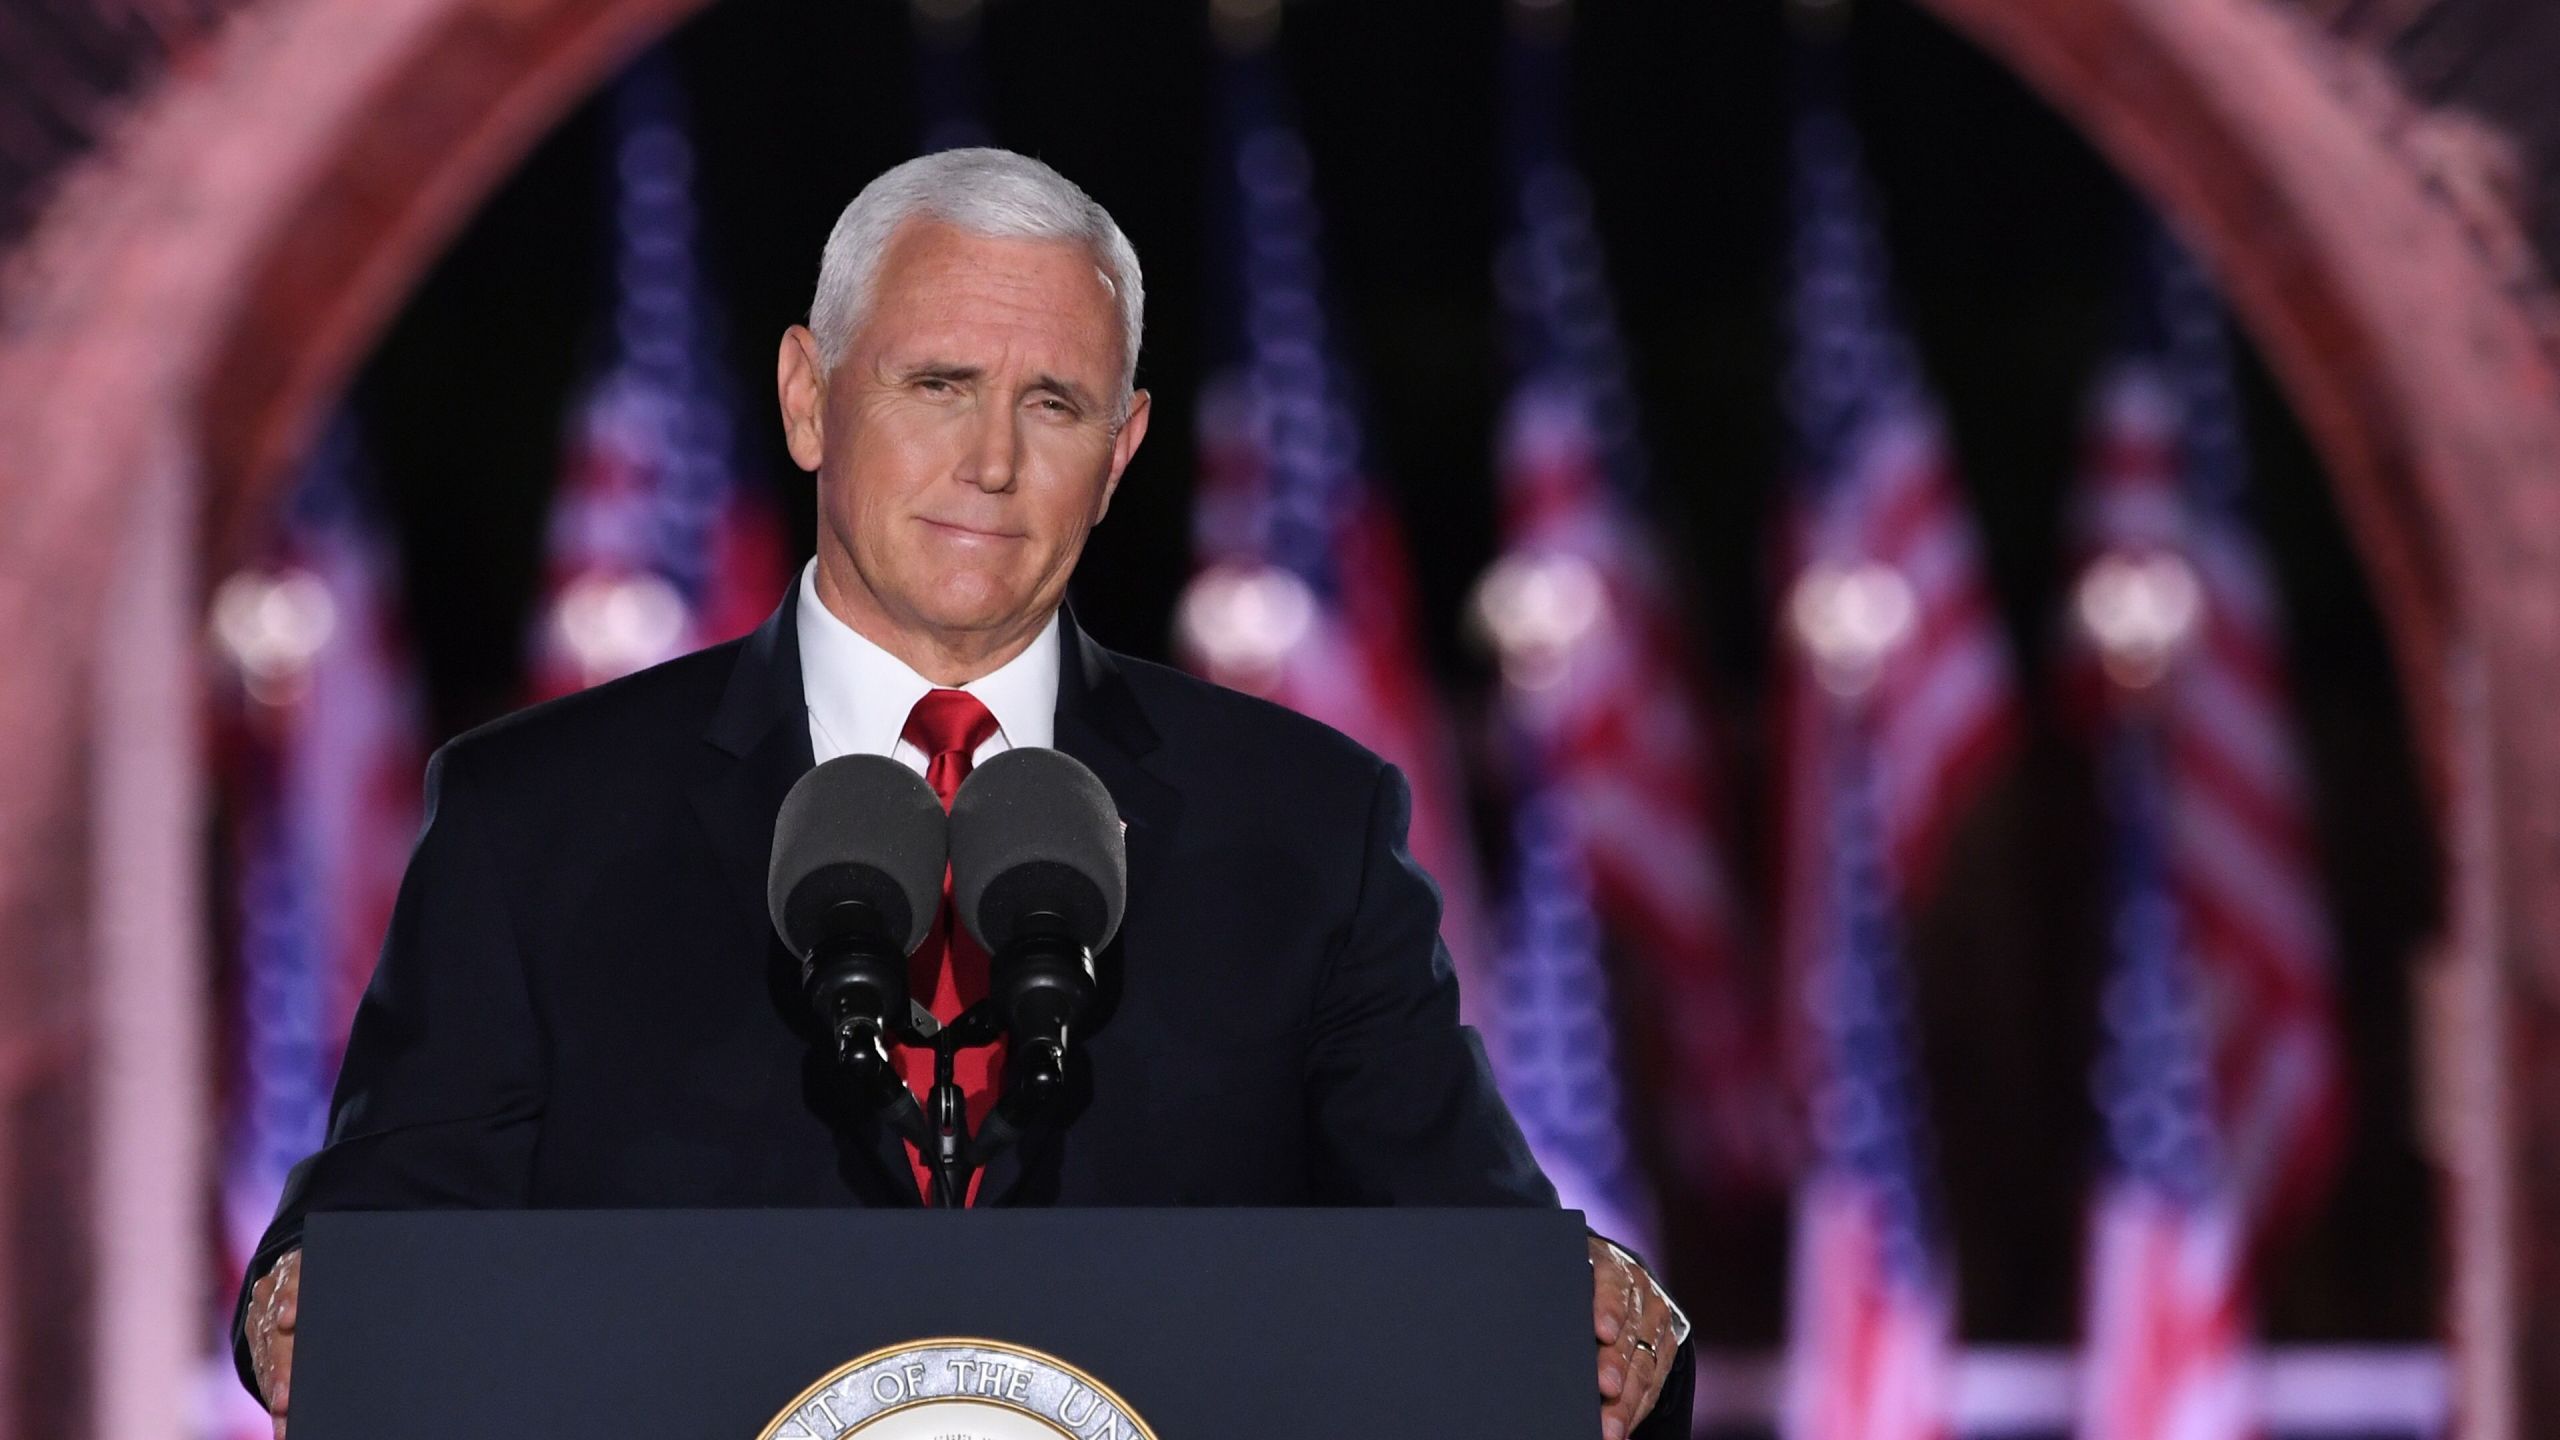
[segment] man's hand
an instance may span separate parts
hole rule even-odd
[[[276,1440],[284,1440],[298,1304],[301,1253],[298,1248],[285,1253],[265,1276],[254,1285],[244,1324],[254,1373],[262,1398],[272,1416]]]
[[[1594,1276],[1594,1327],[1599,1348],[1598,1379],[1604,1440],[1623,1440],[1653,1409],[1668,1375],[1679,1340],[1676,1308],[1648,1273],[1608,1242],[1593,1235],[1587,1242]]]

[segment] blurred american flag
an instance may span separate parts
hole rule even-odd
[[[288,1170],[321,1144],[346,1032],[375,962],[405,863],[421,827],[422,701],[402,628],[395,551],[372,505],[355,422],[341,416],[305,467],[272,552],[222,584],[214,601],[214,634],[240,690],[220,729],[232,824],[235,985],[227,999],[225,1112],[220,1134],[223,1277],[214,1292],[227,1298],[271,1218]],[[263,1411],[236,1383],[226,1333],[209,1360],[207,1435],[225,1440],[272,1434]]]
[[[1620,1080],[1617,1015],[1585,865],[1587,856],[1566,787],[1542,780],[1535,757],[1519,762],[1513,817],[1513,855],[1504,929],[1490,1005],[1497,1017],[1500,1090],[1565,1207],[1582,1211],[1590,1228],[1634,1250],[1656,1253],[1656,1207],[1625,1126],[1627,1096]]]
[[[2241,1273],[2241,1216],[2217,1145],[2199,993],[2167,871],[2160,805],[2163,786],[2157,733],[2131,723],[2109,739],[2104,765],[2115,839],[2113,958],[2103,1000],[2103,1043],[2097,1079],[2107,1167],[2093,1221],[2088,1291],[2089,1364],[2080,1434],[2087,1440],[2241,1440],[2257,1431],[2246,1370],[2247,1304]]]
[[[1782,1427],[1789,1440],[1932,1440],[1946,1433],[1953,1357],[1954,1286],[1935,1211],[1935,1181],[1916,1046],[1910,977],[1903,961],[1886,856],[1877,761],[1844,717],[1834,717],[1822,820],[1831,848],[1828,946],[1802,997],[1822,1065],[1811,1098],[1816,1159],[1798,1194],[1790,1321],[1790,1371]]]
[[[1691,657],[1673,575],[1641,509],[1650,481],[1588,191],[1566,148],[1565,59],[1561,38],[1518,35],[1508,55],[1512,231],[1500,254],[1498,283],[1512,338],[1515,378],[1502,429],[1503,551],[1478,591],[1478,613],[1503,658],[1502,711],[1525,745],[1537,805],[1551,805],[1642,1003],[1645,1081],[1662,1114],[1666,1155],[1688,1186],[1781,1192],[1792,1171],[1790,1108],[1769,1035],[1770,996],[1757,971],[1720,823],[1724,798],[1712,722]]]
[[[2093,1226],[2089,1317],[2092,1375],[2085,1433],[2101,1440],[2242,1437],[2255,1430],[2242,1381],[2251,1252],[2321,1199],[2346,1127],[2343,1064],[2331,987],[2332,945],[2311,836],[2307,781],[2291,727],[2279,612],[2271,577],[2245,513],[2245,443],[2223,319],[2206,277],[2163,228],[2147,226],[2143,336],[2101,376],[2091,414],[2090,455],[2074,519],[2085,562],[2074,596],[2077,648],[2069,674],[2100,730],[2124,890],[2099,1087],[2109,1143]]]
[[[2307,772],[2293,729],[2281,614],[2272,576],[2245,514],[2246,446],[2224,319],[2206,277],[2164,232],[2155,249],[2166,382],[2178,404],[2191,562],[2203,599],[2196,648],[2174,676],[2165,723],[2170,762],[2170,869],[2202,977],[2227,1154],[2247,1213],[2258,1233],[2299,1217],[2324,1198],[2347,1131],[2348,1103],[2333,984],[2334,944],[2318,870]]]
[[[2018,720],[2009,664],[1941,421],[1890,301],[1884,247],[1866,195],[1857,141],[1837,98],[1836,52],[1809,45],[1795,134],[1794,352],[1787,393],[1799,455],[1799,484],[1789,537],[1780,903],[1786,963],[1804,1009],[1798,1058],[1809,1098],[1814,1159],[1798,1200],[1787,1433],[1795,1440],[1925,1440],[1944,1432],[1953,1284],[1932,1216],[1934,1173],[1899,924],[1930,888],[1949,832],[2013,740]]]
[[[532,645],[534,698],[559,696],[743,633],[764,619],[789,579],[786,545],[768,494],[739,478],[731,400],[721,371],[719,313],[702,271],[693,188],[694,156],[678,74],[665,54],[653,51],[617,80],[612,101],[613,299],[603,365],[576,402],[548,536],[544,600]]]
[[[1487,962],[1476,861],[1455,742],[1418,641],[1409,557],[1391,512],[1370,483],[1352,383],[1328,316],[1310,157],[1290,115],[1272,55],[1259,48],[1229,57],[1222,76],[1222,122],[1212,150],[1210,241],[1213,340],[1199,401],[1200,478],[1195,513],[1195,547],[1202,567],[1179,604],[1177,642],[1187,665],[1214,680],[1274,700],[1339,729],[1399,767],[1413,788],[1410,848],[1444,895],[1443,933],[1464,982],[1476,982]],[[1462,984],[1470,1019],[1480,1019],[1485,985]]]

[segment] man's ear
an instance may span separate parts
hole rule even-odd
[[[792,325],[782,337],[777,364],[777,387],[787,447],[796,465],[813,474],[820,469],[824,452],[823,428],[826,382],[813,333],[803,325]]]
[[[1146,433],[1151,407],[1151,394],[1143,388],[1133,391],[1129,410],[1114,437],[1111,463],[1096,519],[1097,524],[1107,512],[1125,469],[1137,451]]]

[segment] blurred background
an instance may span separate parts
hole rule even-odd
[[[425,755],[471,725],[754,627],[812,549],[812,489],[781,447],[770,376],[836,214],[869,177],[920,150],[993,143],[1046,158],[1114,212],[1146,265],[1152,432],[1078,572],[1071,604],[1100,641],[1304,708],[1405,767],[1472,1019],[1565,1199],[1656,1261],[1699,1326],[1701,1435],[2221,1437],[2547,1434],[2546,1290],[2527,1242],[2548,1100],[2515,1101],[2538,1059],[2536,871],[2503,858],[2547,783],[2494,603],[2550,608],[2550,511],[2551,453],[2550,327],[2531,180],[2555,114],[2499,55],[2560,55],[2560,32],[2525,5],[1934,6],[1896,0],[1716,4],[866,0],[490,7],[403,0],[332,32],[321,0],[129,7],[19,0],[2,16],[0,398],[0,500],[14,507],[12,731],[72,762],[10,771],[12,1002],[6,1434],[262,1435],[220,1337],[284,1170],[318,1143],[343,1035],[417,827]],[[408,139],[262,148],[283,106],[237,95],[253,47],[350,114],[408,114]],[[181,229],[255,193],[256,155],[280,168],[270,212],[159,270],[102,268],[80,237]],[[224,114],[248,113],[237,147],[177,138]],[[2451,339],[2382,322],[2395,296]]]

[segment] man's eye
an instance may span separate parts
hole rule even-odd
[[[924,377],[916,382],[918,388],[934,394],[950,393],[954,388],[949,380],[939,377]]]

